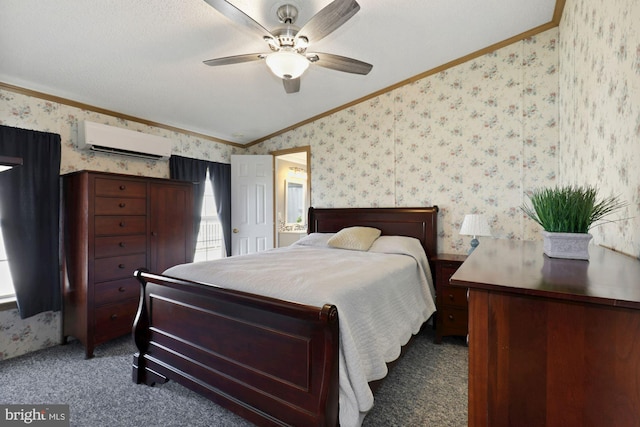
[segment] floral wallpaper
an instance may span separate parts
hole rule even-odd
[[[436,205],[440,206],[438,246],[441,252],[464,253],[469,249],[470,238],[458,234],[464,215],[472,212],[488,215],[494,238],[537,239],[538,225],[523,216],[519,208],[525,199],[526,189],[556,184],[558,172],[558,75],[557,28],[545,32],[397,89],[271,139],[251,148],[253,153],[263,153],[299,145],[311,145],[312,205],[318,207],[415,206]]]
[[[172,141],[172,153],[185,156],[220,162],[229,163],[231,155],[240,150],[229,145],[216,143],[187,134],[170,131],[84,110],[74,107],[0,89],[0,124],[15,127],[56,133],[61,135],[62,147],[61,174],[83,169],[164,178],[169,178],[168,160],[158,161],[80,151],[75,148],[79,121],[86,120],[131,129],[167,138]],[[17,309],[0,311],[0,360],[13,357],[60,343],[62,337],[60,312],[45,312],[27,319],[20,319]]]
[[[62,329],[60,312],[47,312],[25,319],[21,319],[17,309],[0,311],[0,361],[6,359],[56,345],[61,342]]]
[[[560,177],[563,184],[585,183],[598,186],[602,196],[617,195],[628,204],[627,209],[611,219],[620,220],[592,229],[594,242],[640,258],[640,151],[640,4],[637,0],[573,0],[566,3],[560,26],[560,125]]]

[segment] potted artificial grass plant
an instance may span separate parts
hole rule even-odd
[[[521,208],[525,214],[543,227],[543,241],[544,253],[550,257],[589,260],[588,245],[592,237],[589,231],[595,224],[603,218],[626,205],[616,196],[599,199],[597,187],[565,186],[564,187],[546,188],[536,190],[529,196],[532,206],[523,205]]]

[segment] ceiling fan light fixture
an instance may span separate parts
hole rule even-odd
[[[270,54],[266,57],[266,64],[277,77],[284,79],[294,79],[300,77],[309,66],[309,62],[306,57],[296,52],[285,50],[281,50]]]

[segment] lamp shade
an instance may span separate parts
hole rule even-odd
[[[491,236],[491,230],[489,226],[488,222],[484,215],[474,214],[467,214],[464,219],[459,233],[460,235],[479,236]]]
[[[266,58],[266,63],[273,73],[280,78],[287,79],[294,79],[300,77],[309,66],[309,60],[304,56],[291,50],[282,50],[269,54]]]

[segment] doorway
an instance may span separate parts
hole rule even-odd
[[[274,159],[274,209],[275,227],[274,232],[276,247],[288,246],[307,234],[307,213],[310,205],[311,191],[310,147],[306,146],[270,152]]]

